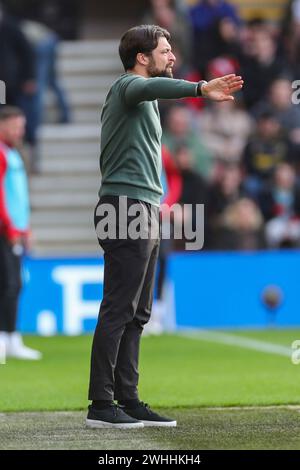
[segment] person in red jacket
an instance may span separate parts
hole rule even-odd
[[[28,240],[29,230],[29,199],[26,173],[22,159],[17,149],[23,138],[25,131],[25,118],[21,110],[17,108],[3,105],[0,109],[0,341],[3,345],[7,356],[23,359],[36,360],[41,358],[41,353],[24,346],[21,336],[16,330],[17,321],[18,303],[21,287],[21,258]]]

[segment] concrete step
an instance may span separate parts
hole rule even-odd
[[[59,210],[50,209],[37,209],[32,213],[31,218],[31,222],[35,227],[42,226],[58,226],[63,224],[65,226],[75,226],[73,225],[83,226],[84,225],[89,226],[93,224],[94,212],[94,207],[84,209],[77,208],[73,209],[67,208],[63,208]],[[95,198],[95,202],[94,206],[96,205],[97,198]]]
[[[71,239],[74,244],[74,241],[81,241],[90,242],[94,243],[96,237],[92,225],[89,227],[77,227],[67,226],[62,228],[60,227],[55,227],[35,228],[35,236],[40,242],[48,240],[57,242],[60,241],[64,241],[69,242]]]
[[[88,123],[101,125],[100,124],[100,117],[102,105],[99,105],[101,106],[94,108],[96,107],[77,107],[79,108],[74,107],[72,108],[71,115],[72,121],[77,124],[84,124]],[[52,123],[54,121],[53,117],[52,119]],[[54,118],[57,119],[57,117]]]
[[[111,56],[112,55],[118,56],[119,40],[112,40],[90,41],[86,41],[64,41],[60,44],[59,51],[59,59],[67,59],[72,56],[73,57],[83,57],[105,55]]]
[[[100,118],[102,107],[104,103],[99,103],[98,106],[72,106],[71,113],[71,120],[73,124],[87,124],[100,125]],[[44,124],[54,124],[58,122],[59,118],[59,114],[57,106],[53,103],[50,108],[48,107],[44,115]]]
[[[64,141],[69,142],[80,141],[78,142],[87,141],[89,143],[92,141],[99,141],[100,137],[100,129],[98,125],[87,125],[65,124],[56,124],[50,125],[42,125],[39,130],[39,139],[44,143],[50,141],[51,143],[64,142]]]
[[[93,190],[89,193],[83,193],[81,190],[80,192],[68,193],[51,193],[45,194],[41,193],[37,194],[32,194],[30,198],[31,205],[33,209],[48,209],[46,208],[60,210],[61,208],[66,210],[69,208],[85,208],[89,209],[94,208],[97,201],[97,194]]]
[[[69,58],[62,61],[58,61],[57,68],[59,76],[69,75],[76,74],[80,76],[84,76],[96,74],[107,74],[111,75],[113,73],[118,74],[122,72],[122,65],[118,56],[116,54],[115,56],[93,57],[81,57]]]
[[[116,79],[119,76],[116,74],[106,75],[100,75],[77,77],[79,76],[64,76],[61,81],[61,85],[69,92],[73,90],[94,90],[107,91],[111,85]]]
[[[72,204],[73,204],[77,197],[82,201],[83,207],[86,207],[85,201],[91,201],[95,203],[97,198],[99,188],[97,184],[97,187],[93,188],[77,188],[73,187],[73,189],[65,190],[49,191],[45,192],[39,191],[31,191],[31,203],[38,207],[44,208],[51,207],[51,204],[53,204],[57,207],[63,207],[70,208]]]
[[[99,173],[99,164],[98,159],[92,160],[85,159],[85,160],[74,161],[67,165],[65,161],[53,160],[47,160],[41,162],[40,167],[42,173],[49,174],[64,174],[73,175],[84,174]]]
[[[76,107],[93,108],[97,107],[99,110],[105,101],[108,90],[98,91],[97,90],[87,91],[75,90],[77,91],[66,92],[67,99],[70,106],[72,108]],[[57,105],[56,97],[50,92],[48,92],[45,99],[45,103],[47,108],[56,107]]]
[[[44,161],[49,160],[57,159],[61,161],[69,159],[85,159],[92,158],[98,161],[98,168],[99,166],[100,142],[79,142],[72,141],[68,142],[55,143],[47,142],[41,142],[39,149],[40,155]]]
[[[79,175],[74,176],[62,175],[58,176],[48,175],[39,175],[37,176],[33,176],[30,181],[30,190],[32,194],[35,193],[51,192],[64,191],[62,192],[74,191],[74,188],[80,188],[80,190],[91,190],[91,188],[98,188],[100,185],[100,176],[89,175],[77,176]]]

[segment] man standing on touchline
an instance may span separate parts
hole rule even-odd
[[[241,90],[243,82],[241,77],[232,74],[206,82],[196,83],[173,79],[172,70],[176,59],[169,44],[170,34],[165,30],[155,25],[143,25],[132,28],[123,35],[118,49],[125,71],[112,85],[107,96],[101,115],[102,124],[100,165],[102,180],[94,220],[99,243],[104,252],[104,291],[92,347],[89,398],[93,402],[89,407],[86,423],[89,427],[138,428],[145,426],[176,426],[176,421],[159,415],[138,398],[138,364],[140,340],[143,328],[150,318],[153,296],[155,270],[159,248],[159,234],[154,238],[108,237],[98,231],[107,216],[106,207],[113,207],[117,216],[111,223],[118,225],[120,211],[130,212],[130,207],[137,206],[144,218],[146,226],[159,225],[159,208],[162,189],[160,180],[161,166],[161,127],[157,99],[172,99],[196,96],[209,98],[215,101],[234,100],[232,93]],[[128,225],[132,219],[128,216]]]

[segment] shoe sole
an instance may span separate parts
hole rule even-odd
[[[7,353],[6,356],[7,358],[11,358],[23,360],[28,360],[37,361],[42,359],[42,356],[30,357],[19,354]]]
[[[86,426],[90,428],[105,428],[126,429],[130,429],[143,428],[144,426],[143,422],[129,423],[111,423],[103,421],[98,420],[86,419]]]
[[[177,421],[164,422],[148,421],[142,421],[145,427],[176,427],[177,425]]]

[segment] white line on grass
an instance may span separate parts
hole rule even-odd
[[[212,331],[199,329],[195,330],[186,329],[180,331],[177,335],[192,339],[201,340],[205,341],[212,342],[249,349],[272,354],[275,354],[291,358],[292,352],[293,352],[292,348],[280,345],[253,339],[245,337],[241,337],[226,333],[222,332]]]

